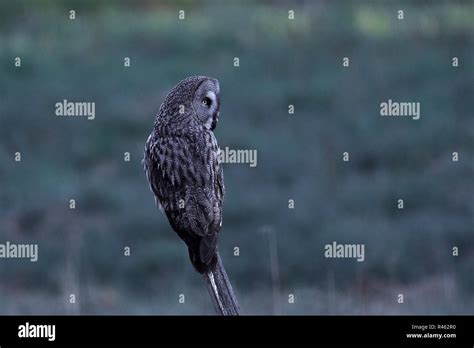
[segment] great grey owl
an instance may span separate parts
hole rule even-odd
[[[222,209],[224,194],[224,183],[222,166],[219,162],[219,148],[213,131],[218,123],[220,112],[220,91],[219,82],[215,79],[203,76],[193,76],[180,81],[169,93],[160,107],[155,119],[153,130],[146,141],[143,163],[150,186],[157,203],[166,215],[172,228],[187,245],[191,261],[197,271],[205,276],[211,296],[216,306],[222,314],[238,314],[238,306],[217,250],[218,235],[222,225]]]

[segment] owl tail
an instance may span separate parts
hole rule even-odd
[[[216,252],[215,256],[205,272],[203,274],[209,294],[214,304],[217,313],[224,315],[239,315],[240,307],[233,291],[232,287],[225,270],[222,261],[218,252]]]

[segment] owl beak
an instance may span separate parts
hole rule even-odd
[[[217,111],[219,112],[213,114],[213,117],[211,126],[211,130],[214,130],[217,125],[219,119],[220,111]]]

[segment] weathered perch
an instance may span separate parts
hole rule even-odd
[[[203,274],[205,279],[207,288],[215,307],[217,313],[223,315],[240,315],[240,307],[236,298],[219,254],[217,251],[215,261],[211,265],[208,271]]]

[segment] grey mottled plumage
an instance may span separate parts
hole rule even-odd
[[[162,104],[155,119],[154,128],[146,143],[144,157],[144,166],[149,183],[157,202],[165,212],[173,229],[187,245],[192,263],[198,272],[205,273],[209,266],[216,258],[217,239],[222,223],[222,208],[224,193],[224,185],[222,167],[218,162],[219,148],[213,132],[218,120],[220,105],[219,84],[217,80],[201,76],[194,76],[181,81],[171,90]]]
[[[153,130],[146,142],[143,163],[151,189],[157,202],[165,212],[172,227],[188,246],[190,258],[196,270],[204,276],[209,293],[217,311],[224,315],[238,315],[240,309],[217,249],[218,234],[222,225],[222,207],[224,195],[224,187],[222,167],[218,160],[219,156],[219,148],[213,131],[217,124],[220,107],[220,93],[218,80],[196,75],[183,80],[171,90],[162,104],[156,117]]]

